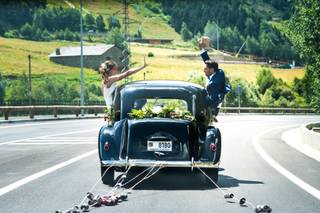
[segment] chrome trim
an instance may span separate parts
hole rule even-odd
[[[192,113],[195,118],[196,115],[196,97],[194,94],[192,97]]]
[[[116,167],[126,167],[130,166],[137,167],[148,167],[153,166],[157,164],[160,166],[160,165],[164,167],[169,167],[190,168],[196,167],[205,168],[218,168],[219,166],[219,162],[215,164],[213,162],[191,161],[159,161],[153,160],[133,159],[126,160],[120,159],[122,160],[102,160],[101,162],[102,166],[108,166],[113,165]]]

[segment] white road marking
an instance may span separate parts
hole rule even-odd
[[[278,130],[284,128],[289,128],[287,127],[284,127],[280,128],[275,128],[266,131],[253,138],[253,145],[256,150],[265,161],[272,167],[292,182],[313,196],[320,200],[320,191],[302,180],[287,170],[270,157],[263,149],[259,143],[259,138],[261,138],[263,134],[264,135],[275,130]]]
[[[55,122],[51,121],[38,123],[37,121],[37,123],[27,124],[14,125],[4,126],[0,126],[0,129],[11,128],[19,127],[32,126],[47,125],[59,124],[66,123],[73,123],[77,121],[80,121],[78,120],[74,120],[70,121],[59,121]]]
[[[26,140],[23,142],[37,142],[41,143],[40,142],[44,143],[49,142],[86,142],[90,141],[93,142],[98,140],[98,138],[95,138],[95,140],[91,139],[81,138],[83,139],[59,139],[51,138],[45,139],[47,138],[42,139],[42,138],[40,139]],[[16,142],[19,143],[21,142]]]
[[[63,133],[48,135],[39,136],[35,137],[20,139],[11,141],[7,141],[7,142],[0,143],[0,146],[14,143],[21,142],[23,141],[36,139],[43,138],[58,136],[65,135],[80,133],[88,132],[99,131],[96,128],[94,129],[84,130],[68,132],[67,133]]]
[[[45,143],[41,142],[16,142],[18,143],[7,144],[10,146],[28,145],[78,145],[95,144],[96,146],[97,142],[43,142]]]
[[[0,188],[0,196],[1,196],[7,193],[24,185],[39,178],[55,171],[59,169],[69,165],[78,161],[89,156],[97,153],[97,149],[91,151],[73,158],[61,163],[51,167],[43,170],[27,177],[13,183],[2,188]]]

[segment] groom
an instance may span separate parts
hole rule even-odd
[[[225,75],[222,69],[219,69],[218,63],[210,58],[206,49],[209,48],[210,42],[210,38],[204,36],[199,40],[198,45],[199,43],[199,48],[201,51],[201,56],[205,64],[204,71],[204,72],[207,77],[209,81],[206,89],[207,93],[207,105],[211,110],[212,114],[214,115],[213,119],[216,123],[217,121],[218,120],[214,117],[218,115],[218,114],[222,105],[222,103],[224,99],[225,94],[230,91],[230,86],[229,88],[226,84],[225,78]]]

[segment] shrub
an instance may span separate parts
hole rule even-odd
[[[154,57],[154,53],[152,52],[148,52],[148,57]]]
[[[206,83],[206,79],[205,76],[196,71],[195,71],[191,73],[188,79],[189,82],[195,83],[200,85],[204,87],[205,87]]]
[[[17,30],[10,30],[4,33],[4,37],[9,38],[19,38],[20,36],[19,31]]]
[[[264,94],[266,91],[268,89],[274,85],[277,81],[277,80],[273,75],[270,70],[271,69],[262,68],[259,72],[257,76],[256,84],[257,84],[259,88],[259,92],[262,94]]]

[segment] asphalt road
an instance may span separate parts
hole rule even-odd
[[[10,124],[0,125],[0,213],[33,212],[37,213],[54,212],[59,209],[63,210],[80,203],[85,195],[100,177],[100,172],[98,156],[96,152],[98,131],[103,122],[100,118],[90,120],[56,121]],[[298,126],[303,123],[320,120],[320,116],[278,116],[246,115],[234,116],[228,115],[219,117],[219,122],[217,126],[221,129],[223,142],[221,166],[218,185],[227,192],[233,193],[238,197],[244,197],[254,205],[267,204],[271,206],[274,212],[284,213],[288,212],[320,213],[320,163],[306,156],[287,145],[281,139],[281,135],[284,131]],[[112,207],[103,207],[92,210],[91,212],[162,212],[199,212],[240,213],[255,212],[249,207],[242,207],[235,202],[224,199],[220,190],[205,182],[205,178],[200,174],[192,174],[187,171],[161,171],[144,182],[131,192],[128,200]],[[99,182],[92,192],[100,194],[108,192],[111,188]],[[310,185],[314,192],[310,194]]]

